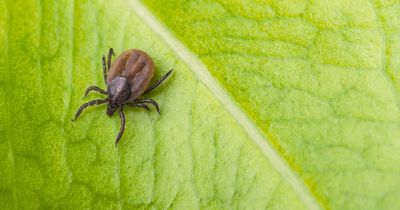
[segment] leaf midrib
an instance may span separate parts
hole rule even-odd
[[[231,97],[215,78],[211,75],[207,69],[195,55],[188,49],[163,26],[161,22],[157,20],[145,6],[137,0],[131,0],[126,2],[138,17],[156,34],[160,37],[181,60],[185,62],[187,66],[191,69],[196,76],[212,93],[245,131],[273,166],[290,185],[295,191],[308,209],[315,210],[322,209],[319,203],[299,177],[296,172],[291,169],[286,161],[273,147],[269,142],[268,138],[265,137],[254,123]]]

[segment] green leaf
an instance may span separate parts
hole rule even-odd
[[[201,1],[179,1],[146,0],[142,3],[133,0],[91,1],[6,0],[0,2],[0,132],[0,207],[6,209],[280,209],[400,209],[400,203],[400,117],[399,105],[400,31],[400,1],[322,1]],[[125,107],[127,122],[125,133],[117,148],[113,144],[120,125],[118,116],[107,117],[104,106],[89,108],[75,122],[70,121],[80,104],[102,96],[94,94],[83,100],[84,89],[90,85],[104,86],[101,69],[101,57],[112,46],[118,54],[129,48],[142,49],[151,55],[156,65],[156,79],[171,69],[175,70],[171,77],[149,96],[159,102],[162,114]]]

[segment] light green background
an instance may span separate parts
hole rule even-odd
[[[225,107],[192,71],[192,67],[179,58],[167,45],[165,41],[135,14],[132,5],[122,0],[112,1],[88,1],[6,0],[0,2],[0,122],[0,209],[303,209],[307,209],[300,195],[276,169]],[[299,177],[321,209],[400,209],[400,112],[399,108],[400,34],[400,1],[345,0],[339,1],[320,0],[316,1],[284,0],[258,1],[196,0],[186,1],[144,0],[143,5],[180,41],[205,65],[210,72],[289,165],[291,173]],[[150,53],[157,67],[157,78],[170,69],[175,70],[171,78],[149,96],[160,103],[161,115],[140,109],[126,109],[127,128],[119,146],[114,148],[114,140],[119,128],[119,116],[107,117],[104,106],[88,109],[74,124],[70,121],[77,107],[86,101],[100,96],[93,94],[89,99],[83,99],[83,92],[88,85],[103,85],[101,69],[101,56],[106,53],[109,47],[113,47],[117,54],[128,48],[138,48]]]

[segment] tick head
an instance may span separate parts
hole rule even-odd
[[[128,100],[131,95],[130,86],[126,78],[124,77],[116,77],[108,83],[108,93],[109,107],[110,109],[118,107],[124,104]]]

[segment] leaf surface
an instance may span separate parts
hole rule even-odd
[[[400,58],[400,2],[344,1],[240,1],[143,1],[72,1],[7,0],[0,3],[0,109],[0,207],[7,209],[302,209],[398,209],[400,204],[399,137],[398,74]],[[156,79],[171,68],[175,70],[172,76],[149,96],[160,103],[161,115],[140,109],[125,108],[127,127],[119,146],[115,148],[114,141],[120,125],[118,116],[107,117],[104,106],[89,108],[75,123],[70,120],[81,103],[103,96],[94,94],[83,100],[84,89],[90,85],[104,86],[101,69],[101,57],[112,46],[118,54],[129,48],[142,49],[151,55],[157,67]],[[170,36],[183,44],[182,49],[197,57],[211,74],[197,74],[195,63],[187,60],[157,28],[165,29]],[[154,13],[156,24],[149,22],[135,5]],[[252,131],[255,128],[265,143],[257,143]],[[274,153],[268,154],[261,145],[271,145]],[[243,110],[245,123],[234,113]],[[227,98],[220,97],[215,88],[223,91]],[[207,78],[215,81],[215,87],[206,83]]]
[[[221,0],[203,2],[193,1],[177,1],[166,3],[166,1],[144,0],[148,6],[189,49],[198,56],[212,74],[226,89],[275,147],[290,164],[293,170],[298,173],[324,207],[335,209],[399,209],[400,172],[398,151],[400,150],[399,105],[400,31],[400,1],[366,1],[362,0],[344,1],[242,1],[238,2]]]

